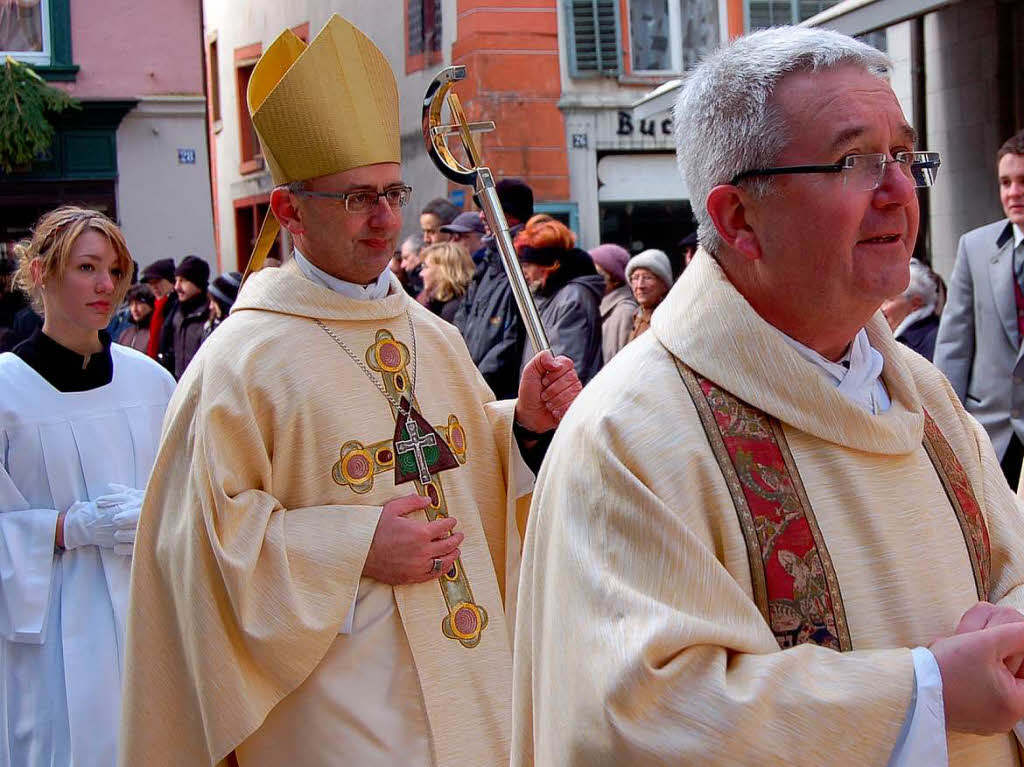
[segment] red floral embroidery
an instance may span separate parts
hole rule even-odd
[[[680,375],[690,393],[731,494],[747,546],[754,600],[782,648],[811,643],[843,651],[853,649],[836,575],[779,422],[693,372],[681,363],[677,363]],[[933,418],[925,411],[924,445],[961,527],[974,574],[979,600],[988,600],[991,578],[991,549],[988,529],[967,474]]]
[[[991,564],[991,548],[988,530],[978,502],[965,470],[936,423],[925,410],[925,445],[955,512],[962,530],[975,577],[979,600],[985,601],[989,600]]]
[[[771,418],[703,378],[697,380],[713,415],[741,488],[747,509],[740,509],[745,534],[754,533],[761,558],[766,604],[759,605],[781,648],[811,643],[839,650],[850,649],[841,599],[824,544],[817,539],[816,526],[804,493],[798,490],[799,476],[794,477],[779,441],[782,433],[774,428]],[[755,581],[763,580],[757,573]]]

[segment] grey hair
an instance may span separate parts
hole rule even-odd
[[[722,243],[706,207],[707,194],[717,185],[727,183],[737,174],[748,169],[771,166],[788,141],[784,116],[773,102],[774,90],[781,79],[794,72],[821,71],[848,65],[858,66],[879,77],[886,77],[892,67],[887,56],[874,48],[837,32],[799,27],[779,27],[748,34],[722,46],[702,62],[688,77],[673,108],[678,167],[688,186],[702,246],[715,255]],[[770,187],[770,180],[753,180],[749,188],[754,195],[764,195]]]
[[[400,250],[404,250],[407,245],[413,249],[418,253],[424,247],[424,241],[421,234],[412,234],[405,238],[400,246]]]
[[[934,273],[927,265],[915,258],[911,258],[909,263],[910,271],[910,282],[903,295],[908,298],[918,297],[923,301],[922,308],[929,308],[933,313],[939,303],[939,284]]]

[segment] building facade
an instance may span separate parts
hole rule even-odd
[[[191,253],[212,261],[214,253],[202,59],[200,6],[189,0],[99,0],[72,4],[70,0],[0,0],[0,57],[9,56],[31,64],[43,78],[76,98],[80,108],[67,110],[54,118],[55,137],[51,147],[29,166],[0,176],[0,250],[7,251],[13,243],[26,236],[39,215],[61,204],[76,203],[102,210],[121,224],[134,259],[143,266],[161,257],[179,259]]]
[[[637,251],[647,246],[671,249],[692,227],[685,190],[674,167],[670,114],[633,122],[629,109],[646,91],[692,66],[700,54],[742,29],[742,0],[405,0],[389,14],[359,0],[300,0],[285,5],[259,0],[205,0],[204,11],[211,121],[210,139],[218,249],[222,268],[240,268],[245,264],[267,209],[272,183],[263,163],[244,101],[248,74],[259,55],[282,29],[290,28],[308,41],[335,11],[352,21],[374,40],[391,62],[399,84],[404,175],[415,191],[403,219],[405,234],[418,230],[418,212],[432,197],[447,197],[466,210],[472,206],[470,190],[450,185],[431,163],[424,148],[421,119],[422,98],[433,77],[447,65],[466,65],[469,76],[455,88],[470,120],[494,120],[496,131],[478,135],[483,159],[497,177],[523,177],[534,189],[538,210],[556,216],[578,232],[580,244],[589,248],[603,241],[619,241]],[[278,248],[284,253],[291,247],[283,234]]]
[[[726,0],[570,0],[560,4],[561,72],[562,93],[559,105],[565,116],[571,185],[570,195],[579,220],[578,229],[582,243],[588,248],[603,242],[615,242],[634,252],[653,247],[666,251],[675,263],[678,240],[695,229],[688,193],[676,167],[671,104],[667,102],[642,115],[633,114],[633,105],[646,93],[668,81],[677,80],[705,54],[742,29],[742,4]]]
[[[247,81],[258,58],[283,29],[290,29],[307,43],[335,12],[354,22],[379,46],[392,65],[398,84],[401,111],[400,120],[404,178],[414,189],[412,202],[405,210],[404,228],[411,233],[418,225],[418,211],[429,199],[450,194],[445,179],[434,169],[423,147],[419,108],[426,88],[438,70],[450,64],[455,34],[456,0],[404,1],[404,12],[382,13],[377,5],[356,0],[297,0],[285,4],[263,0],[204,0],[204,32],[210,113],[209,136],[218,265],[224,270],[244,269],[268,208],[273,183],[263,158],[246,102]],[[284,257],[292,246],[282,231],[276,253]]]

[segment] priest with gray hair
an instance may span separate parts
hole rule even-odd
[[[941,372],[895,340],[879,306],[907,289],[919,218],[916,188],[933,185],[941,158],[921,148],[888,82],[889,61],[882,52],[836,32],[783,26],[728,42],[691,72],[675,104],[677,159],[693,199],[701,248],[651,319],[651,330],[623,349],[581,393],[558,430],[537,481],[526,536],[515,631],[512,765],[1018,765],[1018,744],[1012,729],[1024,714],[1024,509],[1009,489],[985,431],[967,414]]]

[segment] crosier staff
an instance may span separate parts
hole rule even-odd
[[[518,308],[535,353],[551,348],[514,248],[508,225],[497,194],[492,173],[488,167],[483,166],[473,133],[494,130],[494,122],[468,122],[457,95],[451,91],[454,84],[466,76],[466,66],[452,66],[441,71],[428,86],[423,104],[422,118],[424,139],[428,155],[442,174],[455,183],[473,187],[495,241]],[[447,145],[447,136],[459,134],[469,162],[468,167],[455,158]],[[447,103],[455,124],[442,124],[442,108]]]

